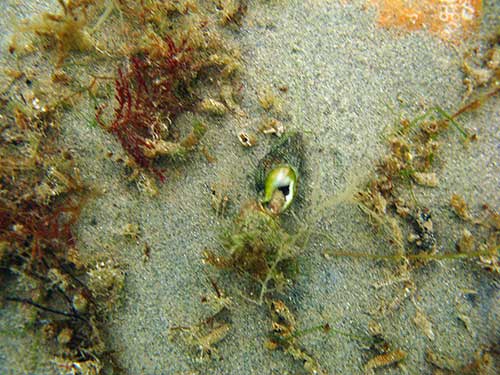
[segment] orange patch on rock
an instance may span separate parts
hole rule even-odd
[[[368,0],[369,4],[373,5],[378,8],[379,13],[378,22],[380,26],[388,28],[396,27],[410,31],[423,29],[428,30],[443,39],[448,41],[457,42],[469,36],[474,29],[478,26],[482,9],[482,0]]]

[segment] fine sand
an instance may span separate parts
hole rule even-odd
[[[120,155],[121,149],[111,136],[98,127],[87,126],[85,118],[92,115],[90,108],[66,114],[63,129],[64,142],[75,154],[84,179],[106,191],[87,205],[77,228],[78,248],[87,256],[111,257],[124,267],[126,275],[121,306],[117,306],[106,325],[105,338],[117,364],[129,375],[178,374],[297,374],[303,371],[302,365],[280,351],[269,351],[263,346],[270,327],[267,307],[254,305],[238,295],[238,278],[224,275],[220,285],[233,299],[234,306],[230,314],[233,329],[216,347],[220,357],[197,362],[197,353],[180,340],[169,340],[169,327],[195,324],[211,313],[199,300],[212,290],[207,277],[218,278],[219,272],[202,263],[201,253],[205,248],[218,249],[221,230],[230,223],[242,203],[256,196],[252,178],[256,163],[269,149],[272,137],[259,135],[257,147],[247,149],[238,144],[237,133],[242,130],[255,132],[265,112],[258,103],[258,93],[270,87],[282,103],[281,118],[287,129],[303,131],[306,147],[307,178],[302,179],[309,196],[294,211],[303,223],[332,236],[334,244],[315,236],[300,257],[300,273],[295,283],[281,297],[296,315],[299,329],[325,323],[352,336],[316,333],[304,336],[300,342],[328,374],[363,374],[363,366],[373,355],[355,336],[367,336],[369,321],[377,319],[388,342],[408,353],[403,366],[384,369],[383,374],[429,374],[432,370],[425,357],[428,349],[457,361],[460,366],[471,362],[476,351],[500,340],[498,277],[480,268],[475,261],[434,261],[411,271],[412,296],[402,299],[400,306],[381,318],[371,315],[378,304],[387,305],[404,294],[405,282],[375,287],[394,276],[395,266],[389,262],[347,258],[327,258],[323,254],[326,249],[378,254],[392,251],[382,232],[375,231],[369,220],[348,197],[357,188],[363,187],[375,170],[375,162],[386,152],[387,136],[401,115],[411,118],[437,105],[451,112],[459,106],[465,93],[461,65],[462,47],[457,48],[424,31],[406,32],[378,28],[374,9],[364,6],[365,1],[251,1],[240,30],[226,33],[241,49],[243,63],[241,108],[247,116],[230,115],[212,123],[203,143],[217,160],[210,165],[200,152],[171,172],[155,197],[149,197],[127,181],[122,166],[104,156],[109,149]],[[440,252],[453,252],[463,226],[448,205],[453,192],[461,194],[475,211],[485,202],[498,209],[500,204],[500,100],[496,96],[476,112],[461,116],[460,123],[477,134],[479,139],[465,148],[454,128],[443,136],[438,172],[440,183],[437,188],[414,188],[420,205],[431,208]],[[49,357],[23,328],[23,319],[18,306],[7,305],[0,308],[0,374],[51,374],[55,371]],[[2,31],[1,56],[4,61],[12,17],[28,17],[44,5],[14,5],[22,2],[12,0],[1,3],[0,27]],[[221,186],[231,200],[226,216],[217,216],[211,206],[211,185]],[[485,2],[482,34],[498,27],[499,3]],[[432,340],[413,321],[418,310],[432,323]],[[131,240],[122,236],[122,228],[129,223],[139,226],[139,237]],[[339,201],[320,216],[322,203],[337,197]],[[21,333],[13,336],[5,332],[18,325]],[[150,258],[144,262],[144,244],[150,247]],[[465,290],[475,290],[474,299],[465,297]]]

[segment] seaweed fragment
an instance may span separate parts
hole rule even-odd
[[[469,363],[462,367],[459,371],[460,373],[465,375],[488,374],[493,374],[499,371],[498,366],[497,367],[498,361],[494,359],[498,357],[498,345],[493,345],[489,348],[479,349],[475,354],[475,358]]]
[[[228,111],[227,107],[221,102],[217,100],[210,98],[205,98],[199,103],[198,107],[199,111],[215,116],[224,116]]]
[[[285,132],[285,127],[282,122],[274,118],[265,118],[262,122],[259,128],[260,131],[264,134],[273,134],[277,136],[277,137],[281,137]]]
[[[227,323],[219,323],[214,325],[203,322],[204,323],[188,327],[175,327],[171,328],[171,338],[173,338],[174,332],[179,333],[183,336],[184,341],[199,351],[198,361],[203,361],[208,356],[209,358],[216,357],[220,357],[216,348],[215,345],[224,340],[231,330],[231,325]]]
[[[373,373],[373,370],[376,369],[397,364],[402,361],[406,358],[407,354],[406,352],[400,349],[396,349],[387,353],[380,354],[372,358],[366,363],[365,368],[365,373],[369,374]]]
[[[414,190],[414,184],[426,187],[437,187],[439,183],[437,168],[440,144],[438,138],[452,125],[457,131],[465,143],[474,140],[475,136],[471,134],[458,123],[457,118],[463,113],[472,109],[468,104],[455,112],[450,114],[437,106],[411,120],[406,119],[400,120],[400,126],[395,135],[389,138],[389,154],[380,161],[377,170],[377,174],[368,184],[366,190],[359,192],[356,197],[360,204],[360,208],[372,218],[376,224],[385,228],[390,237],[390,241],[397,246],[398,254],[408,259],[412,259],[425,261],[431,259],[462,259],[467,257],[463,254],[436,254],[436,239],[428,208],[419,207]],[[465,203],[462,198],[457,195],[453,195],[449,203],[457,215],[467,222],[472,220]],[[410,233],[406,239],[403,238],[403,222],[397,216],[403,218],[416,229],[416,233]],[[408,249],[408,244],[413,244],[425,253],[409,254]],[[470,257],[478,257],[481,251],[468,253]],[[407,188],[410,200],[403,198],[404,194]],[[396,259],[398,256],[380,256],[387,259]]]
[[[467,204],[464,198],[459,195],[455,193],[452,195],[450,199],[450,205],[453,209],[456,215],[465,221],[470,220],[471,218]]]
[[[221,183],[210,185],[210,192],[211,196],[210,204],[215,213],[219,217],[224,217],[226,214],[231,203],[231,200],[228,194],[228,189],[227,185]]]
[[[206,249],[204,255],[204,261],[218,268],[232,270],[255,281],[260,286],[260,290],[257,294],[256,303],[262,304],[267,294],[273,290],[283,290],[295,275],[297,268],[296,259],[297,243],[300,238],[296,235],[290,235],[281,227],[277,218],[271,216],[257,204],[253,203],[243,207],[238,218],[223,237],[222,242],[227,253],[222,255]]]
[[[479,99],[477,99],[471,102],[471,108],[476,108],[480,106],[489,95],[499,89],[498,85],[498,81],[500,77],[500,34],[498,31],[489,38],[481,41],[483,45],[473,50],[466,53],[463,59],[462,68],[465,74],[464,83],[467,88],[465,99],[468,99],[471,95],[479,93]],[[480,93],[481,91],[486,91],[486,95]]]
[[[46,39],[48,48],[54,48],[57,52],[57,67],[61,65],[70,52],[75,51],[81,52],[89,50],[94,47],[95,42],[91,37],[87,29],[89,21],[88,14],[102,1],[96,0],[57,0],[62,12],[58,13],[50,13],[46,12],[31,20],[21,27],[21,31],[28,32],[32,32],[37,35]],[[16,49],[16,40],[11,44],[11,48]]]
[[[316,359],[301,346],[299,340],[301,333],[296,330],[296,320],[294,316],[286,305],[282,300],[273,300],[269,302],[272,323],[271,324],[270,338],[266,343],[266,347],[271,350],[279,349],[292,357],[293,359],[301,362],[306,372],[312,375],[322,375],[326,373],[320,366]],[[327,332],[330,328],[329,325],[322,325],[320,328]]]
[[[209,278],[213,293],[207,296],[203,296],[201,302],[208,305],[213,312],[210,316],[196,324],[185,326],[174,326],[169,329],[169,335],[170,341],[180,337],[191,349],[195,349],[198,353],[197,360],[202,361],[206,358],[221,358],[217,350],[216,345],[227,337],[232,329],[232,325],[229,321],[230,308],[232,307],[232,302],[213,279]]]
[[[2,104],[0,115],[4,122],[0,134],[0,249],[0,264],[2,284],[2,301],[22,305],[27,314],[26,328],[35,329],[34,335],[42,337],[56,357],[57,363],[72,368],[92,367],[97,375],[102,367],[100,361],[104,356],[104,344],[100,335],[100,312],[97,307],[99,299],[87,285],[86,264],[80,260],[74,231],[74,227],[86,202],[92,197],[92,190],[86,187],[80,177],[71,153],[59,146],[59,118],[53,110],[40,110],[31,116],[24,113],[21,107],[15,105],[10,109]],[[12,284],[16,285],[15,289],[9,288]]]
[[[2,191],[0,199],[0,240],[9,243],[11,251],[17,250],[22,254],[24,250],[29,249],[32,261],[41,261],[46,247],[60,255],[64,249],[76,246],[72,231],[72,226],[77,221],[86,198],[78,170],[74,167],[72,157],[68,152],[52,147],[51,142],[59,132],[53,125],[54,120],[49,112],[45,112],[37,119],[31,119],[16,109],[13,114],[6,114],[6,123],[0,135],[2,139],[0,171],[0,180]]]
[[[222,25],[230,25],[232,24],[238,27],[241,26],[242,20],[246,13],[248,6],[248,0],[216,0],[216,7],[220,15],[220,21]]]

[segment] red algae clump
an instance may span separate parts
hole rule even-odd
[[[118,105],[115,109],[115,118],[111,125],[107,128],[118,140],[124,149],[133,159],[139,167],[152,171],[163,181],[164,177],[162,171],[153,165],[154,160],[148,151],[154,148],[156,140],[172,137],[171,124],[179,113],[191,108],[192,100],[188,95],[181,95],[186,91],[191,79],[196,75],[196,70],[185,42],[180,42],[177,47],[172,39],[167,37],[164,41],[163,46],[154,56],[147,52],[137,54],[129,58],[129,66],[127,70],[119,69],[116,81],[116,97]],[[103,125],[98,111],[97,119]]]
[[[177,116],[191,111],[214,115],[213,108],[204,108],[201,104],[210,100],[205,97],[211,83],[220,79],[231,81],[230,75],[238,68],[237,58],[232,54],[215,33],[211,31],[206,22],[199,21],[190,24],[187,32],[162,37],[152,31],[148,32],[138,48],[129,55],[126,66],[118,69],[118,76],[115,83],[115,97],[117,102],[112,123],[105,126],[102,117],[103,106],[97,111],[97,122],[115,136],[133,162],[133,166],[154,173],[163,183],[165,171],[158,167],[157,158],[183,159],[195,148],[206,131],[206,127],[198,120],[193,121],[191,132],[181,139],[182,132],[176,124]],[[227,111],[223,103],[212,100],[224,107],[221,116]]]

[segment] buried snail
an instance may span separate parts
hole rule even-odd
[[[293,167],[288,165],[282,165],[271,170],[266,176],[264,190],[264,198],[262,199],[262,203],[266,204],[269,211],[273,214],[279,214],[288,208],[293,201],[297,193],[297,173]]]
[[[301,193],[298,188],[299,177],[302,184],[303,170],[303,157],[304,151],[302,135],[296,131],[283,136],[259,162],[257,168],[255,178],[257,191],[261,194],[261,202],[269,213],[273,215],[278,215],[289,208],[294,201],[299,197]]]

